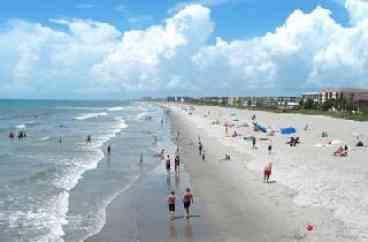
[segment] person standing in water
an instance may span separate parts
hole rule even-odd
[[[171,221],[172,220],[175,218],[175,209],[176,199],[175,192],[173,191],[171,191],[169,195],[167,200],[168,204],[169,212]]]
[[[107,147],[107,154],[110,155],[111,153],[111,146],[109,144]]]
[[[86,143],[91,143],[92,140],[91,135],[88,135],[86,139]]]
[[[194,203],[193,195],[190,188],[187,188],[185,193],[184,194],[183,199],[183,203],[186,214],[186,218],[189,219],[190,217],[190,207],[192,203]]]
[[[171,162],[170,157],[171,156],[167,155],[166,164],[166,169],[169,173],[170,172],[171,166]]]
[[[140,155],[139,163],[142,164],[143,162],[143,152],[141,152]]]
[[[180,159],[179,155],[176,155],[175,160],[175,172],[178,173],[180,169]]]

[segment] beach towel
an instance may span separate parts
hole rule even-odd
[[[292,127],[287,127],[289,128],[281,128],[280,130],[281,134],[286,135],[292,134],[296,133],[296,129]]]

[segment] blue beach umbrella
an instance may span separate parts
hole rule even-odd
[[[255,127],[259,130],[264,133],[267,133],[267,129],[266,128],[262,126],[257,123],[255,123]]]
[[[287,127],[289,128],[281,128],[280,130],[281,134],[286,135],[288,135],[296,133],[296,129],[292,127]]]

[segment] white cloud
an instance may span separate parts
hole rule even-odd
[[[345,5],[345,6],[349,13],[351,20],[352,23],[355,24],[363,20],[368,19],[368,1],[366,0],[346,0]]]
[[[63,95],[116,95],[120,93],[183,93],[208,95],[213,94],[254,94],[256,89],[260,95],[267,88],[273,92],[323,86],[368,86],[368,21],[361,12],[361,8],[356,8],[352,0],[348,0],[346,4],[352,18],[352,26],[345,27],[335,22],[329,10],[318,7],[308,14],[296,9],[282,25],[272,32],[252,39],[228,41],[218,37],[215,44],[209,46],[208,41],[215,27],[210,17],[210,9],[197,4],[187,6],[168,19],[162,25],[154,25],[146,29],[128,31],[123,34],[110,24],[86,20],[74,19],[70,20],[60,19],[52,19],[53,24],[64,26],[53,28],[38,24],[21,21],[10,22],[5,29],[0,31],[0,57],[5,61],[0,64],[0,95]]]

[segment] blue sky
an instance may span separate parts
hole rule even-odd
[[[8,60],[0,64],[0,97],[51,98],[104,98],[131,97],[147,95],[206,95],[293,94],[326,86],[367,86],[368,54],[366,50],[368,46],[368,2],[363,0],[205,0],[184,1],[164,0],[159,1],[97,0],[77,1],[73,0],[53,1],[30,0],[24,1],[15,0],[3,2],[0,11],[0,58]]]
[[[107,22],[112,24],[122,31],[133,29],[141,29],[149,26],[153,24],[160,24],[169,14],[171,10],[186,2],[171,0],[142,0],[136,1],[120,0],[88,0],[84,1],[66,0],[47,1],[41,0],[14,0],[3,2],[0,11],[0,17],[2,22],[12,19],[21,19],[44,24],[49,25],[49,20],[56,18],[73,18],[92,19],[96,21]],[[296,9],[300,9],[306,12],[310,12],[317,6],[321,6],[332,11],[334,19],[343,24],[348,24],[348,15],[346,10],[343,5],[335,0],[234,0],[220,1],[206,1],[205,4],[211,7],[213,20],[216,24],[216,28],[215,35],[221,36],[225,39],[247,38],[257,36],[269,31],[273,31],[276,27],[281,25],[290,14]]]

